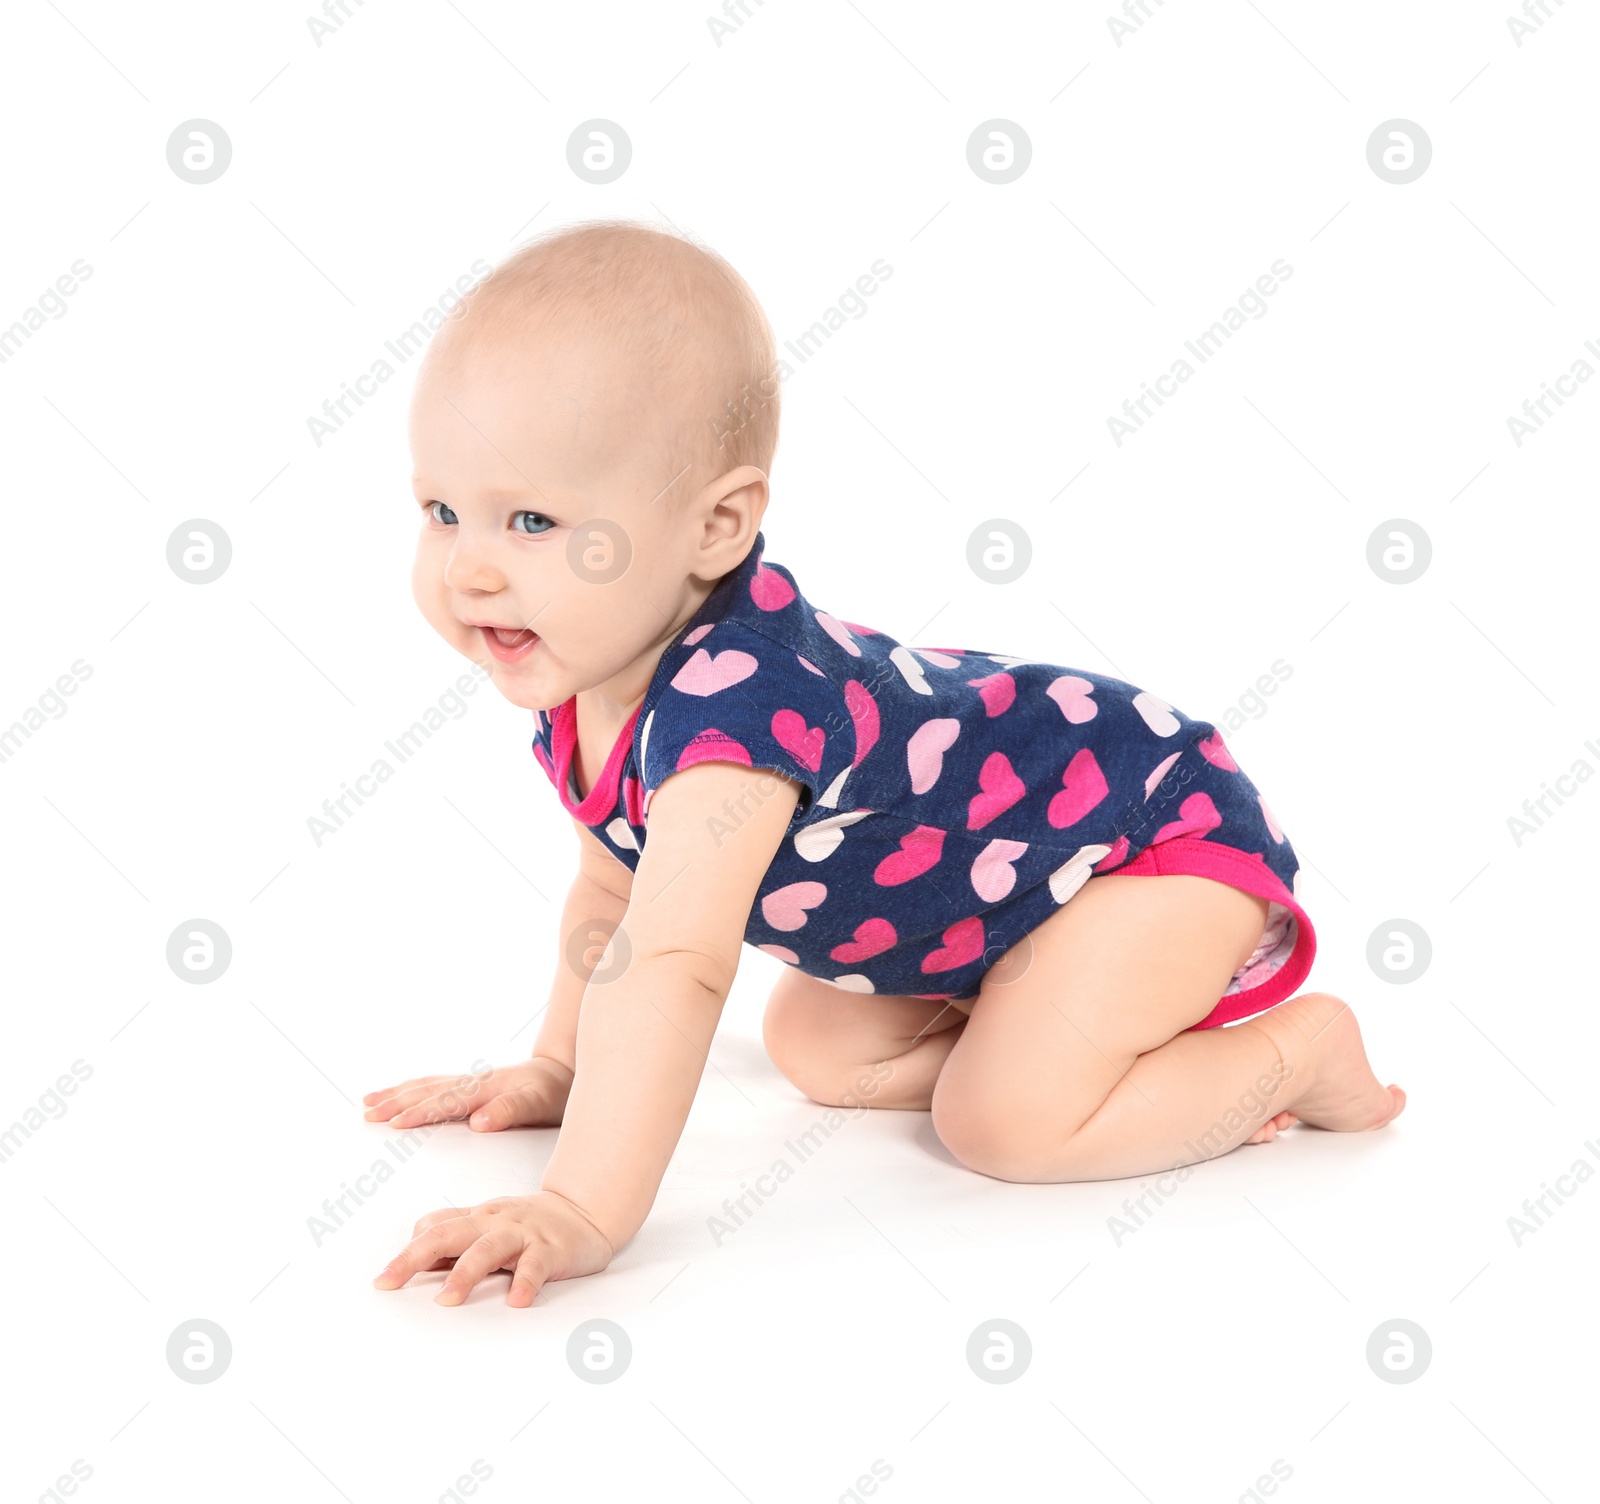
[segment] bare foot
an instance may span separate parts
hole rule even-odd
[[[1279,1005],[1252,1022],[1266,1028],[1295,1070],[1299,1086],[1292,1110],[1268,1120],[1247,1142],[1268,1142],[1285,1123],[1284,1118],[1331,1131],[1372,1131],[1392,1121],[1406,1106],[1406,1094],[1398,1085],[1381,1085],[1370,1067],[1354,1013],[1341,999],[1326,993],[1307,993]]]
[[[1250,1144],[1270,1142],[1276,1137],[1278,1132],[1291,1126],[1299,1120],[1293,1112],[1283,1111],[1269,1119],[1248,1138],[1244,1142]]]

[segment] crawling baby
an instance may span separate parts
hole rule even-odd
[[[556,937],[557,966],[531,1058],[472,1078],[425,1076],[367,1095],[367,1118],[402,1128],[464,1116],[475,1130],[561,1125],[539,1191],[430,1212],[375,1284],[393,1290],[422,1270],[450,1268],[437,1300],[456,1305],[487,1275],[510,1270],[509,1304],[530,1306],[544,1282],[600,1272],[644,1222],[681,1133],[745,942],[784,963],[763,1017],[768,1054],[795,1087],[822,1105],[924,1111],[958,1163],[1001,1180],[1044,1182],[1144,1176],[1268,1140],[1295,1123],[1344,1132],[1380,1128],[1403,1110],[1405,1093],[1374,1078],[1351,1009],[1329,993],[1299,992],[1316,949],[1291,842],[1215,727],[1118,678],[969,647],[916,647],[822,608],[768,551],[763,529],[780,406],[772,332],[752,292],[726,261],[683,236],[609,220],[558,231],[516,252],[479,285],[435,337],[419,372],[410,420],[420,532],[412,586],[422,613],[451,646],[488,668],[501,695],[532,713],[533,751],[575,827],[579,857]]]

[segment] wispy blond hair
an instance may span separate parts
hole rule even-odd
[[[486,340],[502,341],[538,324],[577,330],[615,345],[672,413],[670,428],[680,452],[675,465],[691,467],[671,489],[678,500],[722,473],[750,464],[769,475],[778,439],[780,406],[774,335],[762,307],[743,277],[718,253],[684,234],[625,219],[591,220],[547,232],[508,255],[467,297],[441,332],[452,360],[467,357]]]

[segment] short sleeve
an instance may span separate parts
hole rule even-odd
[[[703,761],[725,761],[779,772],[803,785],[795,815],[797,819],[850,769],[857,741],[843,688],[796,650],[736,621],[724,619],[680,643],[664,667],[668,677],[644,723],[640,756],[646,813],[654,791],[673,773]]]

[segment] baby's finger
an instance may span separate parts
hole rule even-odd
[[[441,1305],[459,1305],[482,1278],[505,1265],[515,1264],[523,1246],[523,1236],[514,1226],[501,1222],[474,1242],[461,1254],[435,1299]]]
[[[470,1220],[471,1208],[445,1207],[425,1214],[416,1221],[413,1230],[413,1237],[419,1236],[441,1222],[454,1218],[466,1218]]]
[[[545,1115],[546,1100],[543,1090],[532,1086],[518,1088],[502,1092],[471,1113],[468,1127],[480,1131],[498,1131],[514,1126],[534,1124]]]
[[[417,1086],[370,1110],[367,1116],[376,1120],[389,1120],[394,1127],[407,1128],[426,1123],[454,1120],[465,1116],[493,1090],[487,1078],[442,1076]]]
[[[364,1105],[370,1105],[414,1088],[432,1085],[442,1078],[435,1075],[426,1077],[411,1078],[396,1085],[388,1087],[366,1094],[362,1100]]]
[[[438,1091],[437,1083],[419,1082],[404,1085],[393,1089],[391,1093],[369,1108],[365,1115],[369,1120],[382,1121],[412,1105],[426,1100]]]
[[[516,1265],[506,1304],[516,1307],[527,1307],[532,1305],[548,1275],[548,1268],[544,1261],[543,1250],[531,1243],[524,1250]]]
[[[402,1107],[387,1119],[393,1127],[404,1129],[437,1122],[453,1121],[467,1116],[488,1093],[488,1088],[484,1086],[471,1088],[453,1086],[444,1091],[436,1091]]]
[[[457,1257],[478,1238],[478,1230],[470,1220],[463,1216],[441,1222],[413,1239],[380,1273],[373,1282],[378,1289],[395,1289],[405,1284],[413,1274],[428,1270],[442,1258]]]

